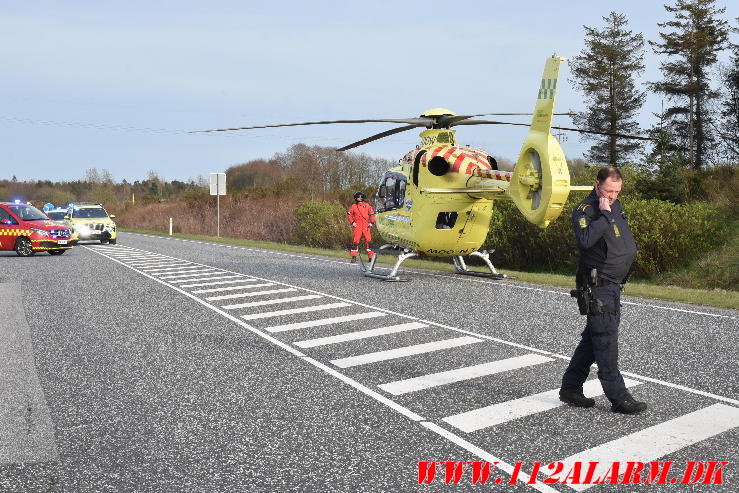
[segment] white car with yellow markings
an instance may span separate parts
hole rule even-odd
[[[98,240],[102,243],[116,244],[117,240],[117,227],[113,219],[116,215],[109,215],[107,211],[103,208],[102,204],[70,204],[63,219],[72,231],[72,242],[76,244],[78,241],[93,240]]]

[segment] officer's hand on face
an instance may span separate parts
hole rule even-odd
[[[611,212],[610,200],[606,197],[600,197],[599,200],[599,209]]]

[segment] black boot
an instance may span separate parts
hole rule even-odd
[[[571,406],[580,407],[586,408],[593,407],[595,403],[594,399],[585,397],[581,390],[567,389],[560,389],[559,393],[559,397],[560,401],[564,402]]]
[[[616,401],[612,404],[611,410],[614,412],[624,414],[637,414],[647,409],[647,404],[643,402],[636,401],[631,395],[628,395],[623,398]]]

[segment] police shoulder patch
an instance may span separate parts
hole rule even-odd
[[[585,217],[581,217],[579,220],[579,226],[582,228],[586,228],[587,226],[587,221]]]

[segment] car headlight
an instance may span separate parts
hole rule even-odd
[[[105,229],[109,232],[111,232],[111,233],[116,231],[116,226],[114,225],[106,225]]]
[[[50,235],[48,231],[36,228],[30,228],[33,232],[41,236],[47,237],[51,236]]]

